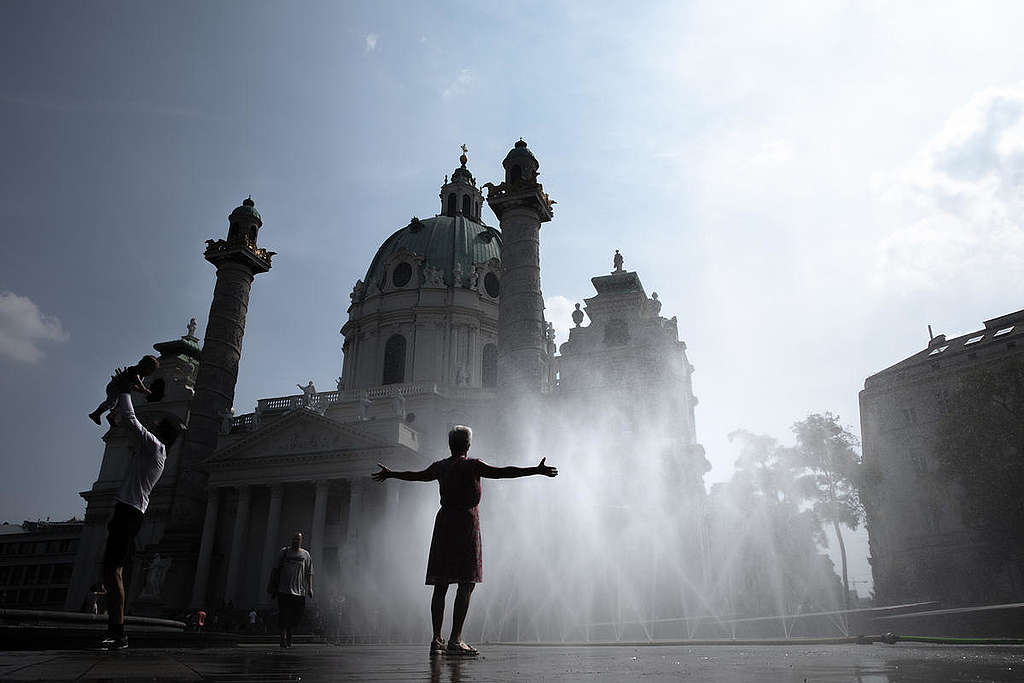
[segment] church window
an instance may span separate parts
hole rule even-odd
[[[493,344],[487,344],[483,347],[482,358],[482,383],[484,387],[495,387],[497,384],[497,347]]]
[[[515,183],[522,179],[522,168],[518,165],[513,165],[509,172],[509,182]]]
[[[412,275],[412,266],[407,262],[400,262],[394,269],[392,275],[392,281],[394,286],[400,288],[405,286],[410,282]]]
[[[488,272],[484,279],[484,287],[486,294],[492,298],[497,298],[500,293],[500,284],[496,275],[492,272]]]
[[[395,334],[390,337],[387,341],[385,347],[383,370],[382,385],[401,383],[404,382],[405,361],[406,351],[406,341],[403,335]]]
[[[468,217],[472,217],[472,205],[470,197],[464,194],[462,204],[462,213]]]
[[[447,200],[447,208],[446,215],[453,217],[456,215],[457,203],[457,198],[455,193],[449,193]]]

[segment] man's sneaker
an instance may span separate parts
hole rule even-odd
[[[101,648],[108,650],[118,650],[128,648],[128,640],[126,635],[117,636],[108,634],[101,642]]]

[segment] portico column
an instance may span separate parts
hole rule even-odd
[[[278,561],[280,548],[278,544],[279,540],[280,517],[283,494],[283,486],[279,483],[271,484],[267,526],[262,558],[262,570],[260,581],[269,581],[270,575]],[[265,604],[270,602],[270,596],[265,592],[261,592],[261,602]]]
[[[244,538],[248,529],[248,521],[250,509],[250,495],[251,491],[249,485],[240,485],[239,490],[239,497],[232,539],[226,586],[224,596],[226,601],[234,601],[237,588],[238,575],[241,569],[242,557],[244,546]]]
[[[220,493],[220,488],[211,488],[208,492],[207,502],[202,532],[200,548],[192,592],[191,607],[196,608],[203,607],[206,599],[207,585],[214,541],[216,533]]]
[[[310,545],[313,564],[314,576],[322,575],[323,570],[322,563],[324,544],[325,522],[329,480],[317,480],[315,484],[315,494],[312,524],[312,539]],[[314,591],[319,590],[319,585],[314,585]]]
[[[353,549],[358,544],[358,540],[361,534],[361,517],[363,509],[363,495],[365,487],[365,481],[362,479],[350,479],[350,493],[348,517],[346,545]]]

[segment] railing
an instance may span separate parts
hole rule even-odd
[[[258,400],[257,412],[263,414],[307,407],[321,411],[332,405],[359,401],[365,398],[371,401],[389,399],[395,396],[410,397],[436,394],[452,398],[462,398],[479,395],[482,390],[463,388],[442,389],[432,382],[421,382],[384,385],[362,390],[354,390],[318,392],[308,398],[303,394],[263,399]],[[232,418],[232,429],[249,429],[256,425],[256,413],[246,413]]]

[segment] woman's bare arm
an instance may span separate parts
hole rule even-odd
[[[499,467],[494,467],[482,461],[479,461],[479,475],[484,478],[503,479],[516,478],[535,475],[541,475],[551,477],[557,476],[558,472],[556,468],[545,465],[546,458],[542,458],[538,466],[532,467],[517,467],[513,466]]]
[[[420,471],[392,471],[382,464],[378,463],[380,470],[371,475],[374,480],[378,482],[382,482],[390,478],[398,479],[403,481],[424,482],[432,481],[435,478],[429,467]]]

